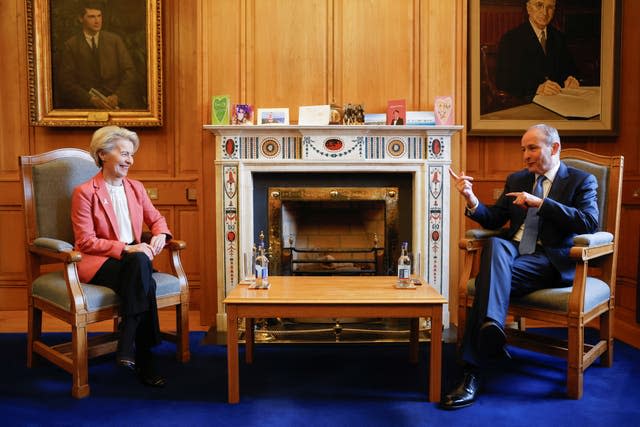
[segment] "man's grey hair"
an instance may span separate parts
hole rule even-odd
[[[129,140],[133,145],[134,153],[139,149],[139,138],[136,132],[117,126],[106,126],[94,131],[90,145],[90,153],[98,167],[102,167],[103,163],[99,155],[102,152],[107,153],[111,151],[115,148],[117,140],[122,139]]]
[[[545,137],[545,141],[546,145],[551,146],[555,142],[560,143],[560,138],[557,129],[551,126],[544,124],[538,124],[531,126],[528,130],[536,129],[540,131]]]

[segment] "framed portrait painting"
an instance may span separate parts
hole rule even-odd
[[[470,135],[521,135],[524,130],[534,124],[543,122],[555,127],[564,135],[613,135],[617,133],[619,29],[621,0],[469,0],[469,30],[468,107]]]
[[[30,122],[37,126],[100,126],[111,124],[126,126],[162,126],[162,111],[161,0],[27,0],[27,13]]]

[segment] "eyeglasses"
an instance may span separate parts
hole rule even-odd
[[[529,4],[536,10],[542,10],[544,9],[548,11],[555,11],[555,4],[551,4],[545,5],[545,2],[541,1],[529,1]]]

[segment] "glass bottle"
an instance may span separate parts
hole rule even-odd
[[[398,282],[397,282],[399,286],[407,287],[411,286],[411,261],[407,253],[408,243],[403,241],[401,248],[401,254],[398,260],[397,268]]]
[[[265,253],[264,244],[265,243],[261,242],[258,250],[258,254],[255,260],[255,265],[256,287],[261,288],[269,288],[268,271],[268,267],[269,261]]]
[[[245,277],[244,281],[250,286],[255,285],[255,279],[256,281],[255,272],[255,265],[257,253],[257,249],[255,244],[253,244],[250,254],[244,253],[244,265]]]

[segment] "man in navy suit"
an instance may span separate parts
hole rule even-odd
[[[553,18],[556,0],[529,0],[526,4],[529,20],[504,34],[500,40],[496,66],[496,86],[517,98],[521,98],[524,104],[530,102],[534,96],[539,94],[550,95],[558,94],[561,88],[576,88],[580,85],[576,77],[576,67],[568,48],[564,34],[555,28],[549,25]]]
[[[477,398],[480,368],[485,362],[507,356],[505,347],[506,337],[503,329],[510,297],[523,295],[542,288],[570,286],[575,274],[575,263],[569,259],[569,251],[575,235],[596,232],[598,227],[598,210],[596,196],[597,183],[593,175],[568,166],[560,161],[561,140],[556,129],[542,123],[528,129],[520,141],[525,168],[508,176],[502,193],[494,206],[486,206],[477,199],[472,188],[473,178],[462,173],[458,176],[450,170],[454,185],[466,201],[466,215],[487,229],[498,229],[509,222],[509,227],[504,236],[490,238],[482,251],[480,269],[475,282],[476,291],[474,301],[464,333],[461,355],[464,365],[464,377],[459,385],[444,397],[440,405],[445,409],[457,409],[471,405]]]

